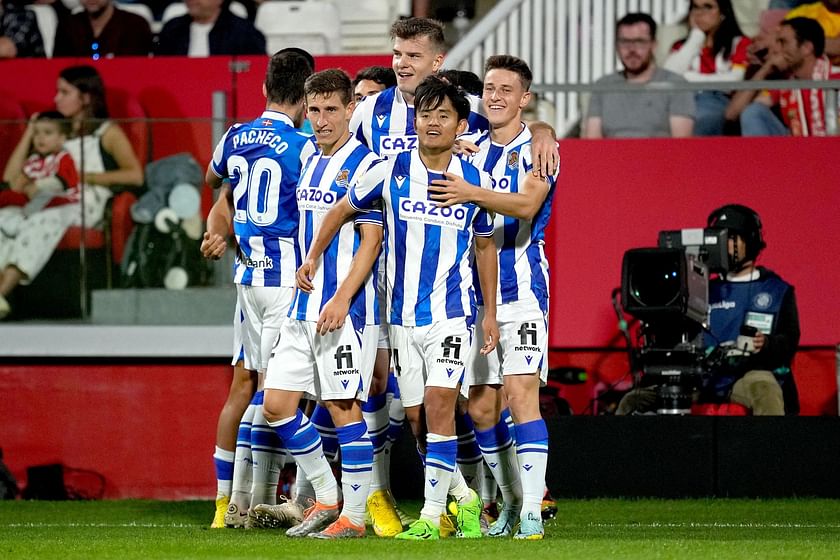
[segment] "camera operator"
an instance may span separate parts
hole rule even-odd
[[[734,402],[751,410],[753,415],[774,415],[795,414],[799,412],[798,394],[790,367],[799,342],[800,332],[794,288],[773,272],[755,264],[760,252],[765,248],[760,217],[751,208],[731,203],[716,210],[708,216],[708,227],[727,228],[729,233],[728,247],[730,272],[724,277],[712,278],[709,285],[710,329],[703,337],[703,345],[711,348],[707,362],[708,370],[695,397],[699,403],[715,403]],[[622,400],[615,414],[645,413],[656,410],[656,386],[647,386],[643,378],[640,388],[632,389]]]

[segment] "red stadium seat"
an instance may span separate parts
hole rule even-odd
[[[703,404],[694,404],[691,411],[693,415],[716,416],[747,416],[751,414],[748,408],[736,403],[705,403]]]

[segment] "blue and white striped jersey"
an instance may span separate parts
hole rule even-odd
[[[319,153],[312,156],[305,165],[296,191],[297,205],[300,215],[298,234],[302,256],[308,252],[326,214],[368,170],[379,158],[351,135],[348,141],[330,156]],[[363,223],[371,223],[382,226],[382,210],[377,210],[357,215],[355,222],[344,223],[316,264],[312,294],[297,290],[289,317],[307,321],[317,321],[322,307],[332,298],[341,282],[348,274],[353,257],[361,243],[357,226]],[[352,299],[349,312],[358,324],[379,324],[379,307],[375,293],[377,277],[372,270],[364,284]]]
[[[301,256],[295,246],[298,226],[298,211],[295,202],[295,191],[303,164],[318,150],[313,138],[295,129],[292,120],[283,113],[265,110],[259,119],[246,123],[232,125],[216,146],[211,166],[217,177],[230,179],[234,206],[233,227],[238,246],[233,282],[245,285],[295,287],[295,273],[301,262]]]
[[[388,304],[387,319],[392,325],[423,326],[450,318],[471,316],[475,301],[473,286],[471,248],[474,235],[489,237],[493,234],[492,220],[487,212],[472,203],[440,209],[429,197],[428,187],[433,179],[443,178],[443,172],[428,170],[420,158],[417,150],[410,150],[389,158],[369,171],[361,181],[351,189],[348,195],[350,204],[359,211],[375,210],[381,203],[385,228],[386,291]],[[489,177],[465,160],[452,156],[447,171],[465,178],[468,182],[489,188]]]
[[[499,280],[497,290],[497,303],[502,304],[529,299],[537,302],[543,312],[548,313],[549,284],[548,279],[548,264],[544,251],[544,233],[550,216],[556,178],[550,175],[547,179],[549,191],[543,204],[531,222],[497,214],[494,219],[494,236],[499,256]],[[484,133],[473,140],[481,150],[469,159],[475,166],[490,174],[492,179],[492,189],[496,191],[516,193],[533,167],[531,151],[531,132],[523,123],[521,132],[507,145],[500,145],[493,142],[489,133]],[[476,286],[479,305],[483,304],[477,280]]]
[[[394,86],[362,100],[354,111],[350,124],[350,129],[362,143],[381,156],[391,156],[403,151],[415,148],[417,144],[417,137],[414,127],[414,107],[407,104],[401,92]],[[489,130],[487,119],[479,111],[482,102],[478,96],[468,95],[471,107],[468,131],[473,132]]]

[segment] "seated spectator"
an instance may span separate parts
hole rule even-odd
[[[731,0],[689,0],[689,18],[690,32],[686,38],[674,44],[671,54],[664,63],[665,69],[681,74],[690,82],[717,81],[743,81],[747,64],[747,49],[751,41],[743,35],[734,13]],[[693,132],[695,136],[723,135],[726,109],[730,99],[730,93],[721,91],[700,91],[695,94],[696,110]]]
[[[373,95],[385,89],[396,86],[396,75],[391,67],[379,66],[370,66],[359,70],[352,83],[356,102],[361,101],[362,98]]]
[[[59,21],[55,36],[54,57],[90,57],[95,60],[117,56],[148,56],[152,48],[152,35],[148,22],[143,17],[117,8],[111,0],[81,0],[83,11],[72,15],[66,21]]]
[[[78,172],[70,154],[64,148],[69,130],[69,124],[62,114],[56,111],[47,111],[33,116],[32,153],[19,170],[10,168],[9,190],[0,191],[0,208],[10,206],[24,207],[27,214],[44,208],[78,201]]]
[[[790,368],[800,340],[800,329],[794,288],[771,270],[755,265],[760,253],[765,247],[761,220],[757,213],[746,206],[731,203],[716,210],[708,218],[708,227],[726,227],[729,232],[729,258],[730,272],[724,277],[713,278],[709,285],[710,324],[707,336],[703,335],[703,345],[717,348],[721,356],[719,362],[704,380],[696,396],[699,403],[735,402],[751,410],[754,415],[770,415],[799,414],[798,392]],[[643,387],[631,390],[620,403],[616,414],[644,413],[655,410],[656,391],[654,387]]]
[[[171,20],[166,23],[159,34],[155,51],[155,55],[177,55],[195,57],[204,57],[212,55],[235,55],[266,54],[266,43],[264,35],[254,27],[252,23],[231,13],[223,0],[186,0],[188,14]]]
[[[582,130],[584,138],[623,137],[687,137],[692,135],[695,106],[692,92],[667,91],[663,92],[644,90],[637,91],[594,92],[591,97],[588,114]],[[686,82],[682,76],[657,67],[654,58],[656,46],[656,24],[649,14],[631,13],[619,20],[616,27],[616,48],[624,70],[601,78],[595,83],[599,85],[644,84],[651,82]]]
[[[27,10],[20,5],[4,0],[0,5],[0,59],[31,57],[45,57],[45,51],[43,42],[34,12]]]
[[[727,109],[727,118],[733,120],[739,117],[743,136],[775,136],[782,135],[805,136],[826,136],[827,129],[824,91],[814,89],[792,89],[769,92],[758,92],[754,90],[739,91],[734,96]],[[840,79],[840,75],[832,72],[830,62],[824,54],[824,33],[821,26],[814,20],[806,18],[795,18],[782,22],[777,33],[777,40],[767,59],[751,79],[756,80],[772,79],[780,75],[789,80],[817,80]],[[773,108],[778,109],[781,119],[774,114]]]
[[[109,120],[106,106],[104,85],[97,71],[91,66],[66,67],[59,75],[55,99],[56,109],[71,122],[71,135],[65,145],[81,175],[84,216],[82,221],[80,204],[67,204],[62,206],[46,208],[13,223],[0,218],[0,317],[7,315],[11,309],[5,297],[19,284],[31,282],[46,264],[68,227],[83,224],[87,227],[101,227],[107,201],[115,188],[136,187],[143,184],[143,171],[130,143],[124,132]],[[35,126],[31,123],[10,157],[3,174],[4,181],[11,182],[18,177],[32,149]]]
[[[823,29],[825,34],[825,53],[832,62],[836,64],[840,64],[840,0],[823,0],[798,6],[793,9],[786,15],[786,19],[791,19],[799,17],[803,17],[813,19],[819,22]]]

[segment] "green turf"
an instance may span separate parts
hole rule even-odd
[[[0,502],[0,559],[25,558],[111,558],[121,560],[136,558],[257,558],[416,559],[429,560],[433,558],[499,560],[634,558],[760,558],[840,558],[840,501],[802,499],[798,500],[599,500],[559,502],[558,517],[546,525],[546,540],[529,542],[489,539],[413,543],[374,538],[336,542],[287,539],[280,531],[208,530],[214,506],[209,502],[100,501],[96,502]]]

